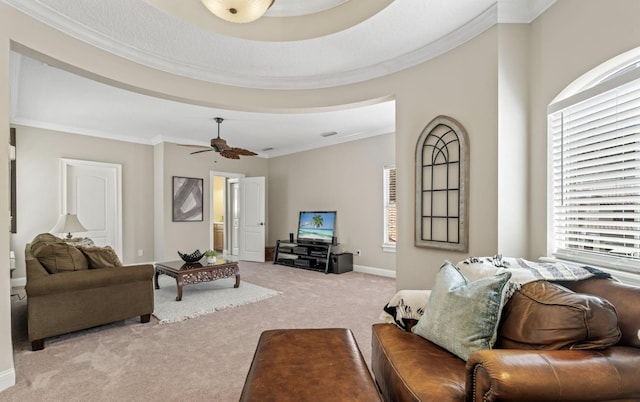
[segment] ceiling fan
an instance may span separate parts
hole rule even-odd
[[[178,145],[202,148],[207,148],[202,150],[191,152],[192,155],[199,153],[213,151],[218,152],[223,157],[231,159],[240,159],[240,156],[253,156],[258,154],[245,149],[234,147],[230,147],[224,139],[220,138],[220,125],[224,119],[216,116],[214,119],[218,125],[218,133],[217,137],[210,140],[210,147],[196,145],[180,144]]]

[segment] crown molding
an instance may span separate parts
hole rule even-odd
[[[147,145],[153,145],[150,141],[144,140],[138,137],[132,136],[128,136],[115,133],[98,130],[88,129],[69,125],[46,122],[17,116],[10,119],[11,124],[60,132],[87,136],[101,138],[111,140]]]
[[[339,6],[351,0],[328,0],[312,2],[312,1],[286,0],[277,0],[272,6],[264,15],[268,17],[285,17],[305,15],[315,13]]]
[[[498,23],[530,23],[544,12],[556,2],[556,0],[498,0]]]

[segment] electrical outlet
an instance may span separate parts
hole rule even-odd
[[[140,257],[144,255],[144,251],[143,249],[139,249],[138,252],[138,256]]]
[[[357,251],[356,249],[356,254],[357,256],[361,256],[361,251],[359,248]]]

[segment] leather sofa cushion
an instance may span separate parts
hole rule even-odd
[[[36,248],[32,247],[33,255],[50,274],[55,274],[61,272],[83,270],[88,269],[88,264],[86,259],[80,250],[63,242],[54,242],[52,243],[38,244]]]
[[[109,246],[102,247],[96,246],[77,246],[77,247],[87,259],[89,269],[112,267],[116,267],[123,266],[116,252]]]
[[[498,341],[495,347],[518,349],[601,349],[615,344],[620,340],[621,333],[618,327],[616,310],[607,300],[591,295],[576,293],[557,284],[545,281],[537,281],[523,285],[521,289],[515,292],[503,309]]]

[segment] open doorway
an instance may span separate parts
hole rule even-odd
[[[239,249],[237,233],[237,224],[233,225],[234,221],[237,223],[237,198],[234,197],[232,185],[230,184],[245,176],[241,174],[211,171],[210,174],[211,191],[212,193],[210,198],[212,201],[210,221],[211,222],[210,233],[210,242],[211,248],[217,251],[224,258],[239,258]]]
[[[210,176],[211,201],[210,216],[210,248],[214,249],[221,253],[223,258],[248,261],[265,262],[265,237],[266,233],[265,220],[265,177],[252,177],[246,178],[243,174],[239,174],[211,171]]]

